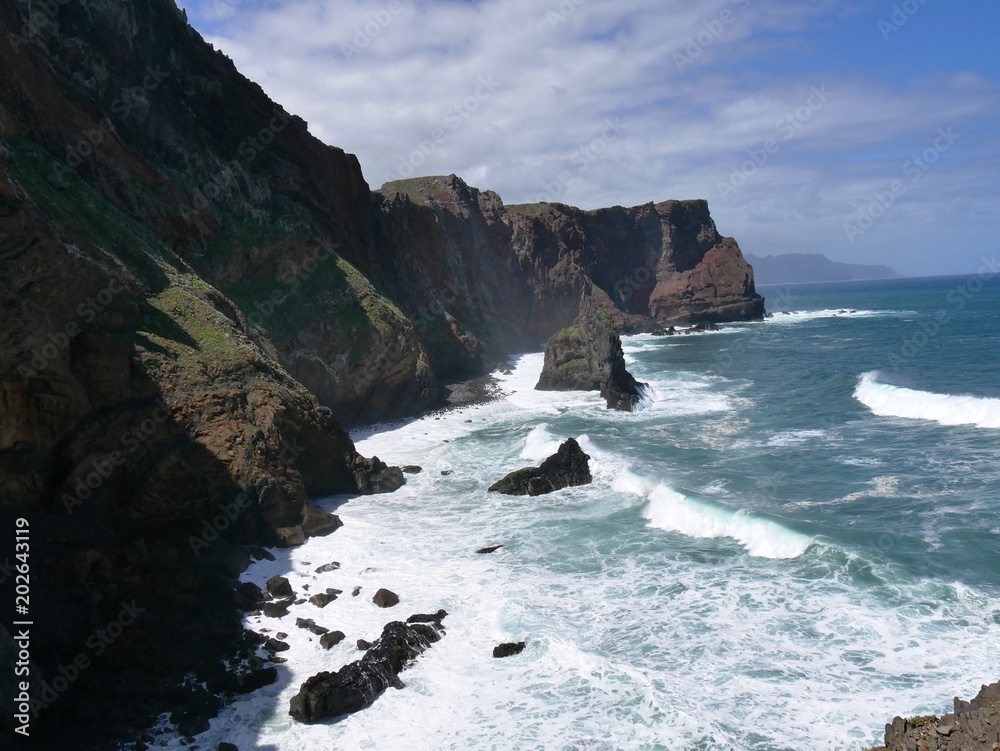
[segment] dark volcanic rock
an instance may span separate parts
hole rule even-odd
[[[436,626],[441,627],[441,621],[449,614],[443,609],[439,609],[435,614],[415,614],[410,616],[407,620],[407,624],[418,623],[434,623]]]
[[[264,647],[266,650],[273,653],[287,651],[290,649],[290,645],[276,638],[270,638],[265,642]]]
[[[315,573],[319,574],[321,573],[325,573],[336,570],[340,568],[340,562],[332,562],[320,566],[315,569]]]
[[[415,465],[408,465],[401,468],[401,471],[406,474],[418,474],[422,471],[422,467]]]
[[[397,676],[412,660],[441,638],[440,632],[432,626],[423,624],[407,624],[397,621],[386,625],[381,636],[361,659],[345,666],[335,673],[325,672],[317,674],[304,682],[298,694],[290,700],[290,714],[296,721],[311,723],[359,711],[372,703],[378,695],[389,686],[402,686]]]
[[[592,302],[585,305],[584,311],[574,325],[558,332],[550,337],[545,352],[544,366],[536,390],[599,390],[606,401],[609,409],[632,411],[641,399],[640,385],[627,371],[620,339],[611,316]]]
[[[493,658],[502,658],[519,654],[526,648],[526,643],[522,641],[517,643],[503,643],[496,646],[493,650]]]
[[[478,549],[476,552],[478,554],[490,554],[504,547],[503,545],[497,545],[493,546],[490,546]]]
[[[983,686],[978,694],[970,703],[954,697],[952,713],[939,717],[932,715],[905,719],[898,716],[885,726],[884,748],[890,751],[912,751],[916,749],[927,749],[935,751],[995,751],[1000,743],[1000,682]]]
[[[537,496],[567,487],[583,485],[592,482],[592,476],[589,469],[589,455],[585,454],[574,438],[569,438],[560,447],[557,453],[547,459],[539,466],[516,471],[508,475],[489,488],[489,492],[498,492],[509,495],[522,495]]]
[[[294,592],[288,579],[279,575],[274,575],[266,582],[266,588],[269,595],[273,598],[278,599],[290,597],[294,596]]]
[[[392,492],[403,486],[406,481],[402,470],[398,467],[388,466],[377,457],[367,459],[359,455],[355,457],[354,473],[357,484],[362,493],[385,493]]]
[[[329,629],[316,624],[312,619],[307,619],[297,618],[296,625],[300,628],[308,630],[315,635],[322,636],[329,632]]]
[[[237,586],[234,597],[235,604],[244,612],[248,612],[260,608],[263,598],[263,592],[257,585],[251,582],[244,582]]]
[[[320,640],[320,644],[323,649],[329,649],[343,641],[346,636],[344,633],[338,630],[330,632],[321,636]]]
[[[399,596],[389,590],[381,587],[373,596],[372,600],[378,607],[385,608],[393,607],[399,603]]]
[[[294,598],[289,597],[282,600],[271,602],[267,602],[262,605],[261,609],[264,615],[270,617],[282,617],[287,615],[289,609],[294,602]]]
[[[324,608],[331,602],[335,600],[342,591],[334,588],[328,588],[325,592],[316,594],[310,597],[308,601],[312,604],[320,608]]]
[[[367,651],[372,647],[372,643],[364,639],[358,639],[356,642],[356,648],[361,651]]]

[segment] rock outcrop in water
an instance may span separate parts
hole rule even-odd
[[[559,448],[556,454],[549,457],[538,467],[525,468],[511,473],[490,487],[488,492],[497,492],[508,495],[536,496],[550,493],[563,488],[592,483],[592,477],[589,467],[589,456],[585,453],[574,438],[569,438]]]
[[[616,331],[610,314],[590,302],[574,325],[553,334],[546,345],[543,369],[536,390],[599,390],[609,409],[632,412],[641,399],[640,385],[627,370],[620,337]]]
[[[978,695],[970,703],[955,697],[953,713],[942,716],[925,716],[906,719],[897,716],[885,729],[884,751],[997,751],[1000,747],[1000,683],[982,686]]]
[[[336,672],[322,672],[306,680],[290,702],[290,715],[299,722],[312,723],[356,712],[372,704],[379,694],[390,686],[403,688],[398,676],[409,663],[441,638],[443,631],[438,620],[427,623],[405,623],[398,621],[386,624],[380,638],[369,648],[361,659],[345,666]]]

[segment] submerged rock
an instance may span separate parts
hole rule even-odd
[[[489,488],[489,492],[498,492],[509,495],[522,495],[535,496],[550,493],[563,488],[592,483],[592,477],[589,467],[589,457],[581,448],[575,438],[569,438],[559,448],[556,454],[548,458],[538,467],[531,467],[512,472]]]
[[[540,390],[599,390],[609,409],[633,411],[641,399],[640,385],[626,368],[621,341],[610,315],[593,303],[588,303],[575,324],[552,335],[546,347],[543,370],[535,389]]]
[[[299,722],[312,723],[356,712],[372,704],[379,694],[391,685],[400,688],[402,684],[397,676],[410,662],[441,638],[441,632],[433,625],[411,624],[395,621],[386,625],[380,637],[361,659],[345,666],[336,672],[322,672],[306,680],[290,702],[290,715]]]

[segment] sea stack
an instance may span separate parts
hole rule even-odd
[[[591,298],[583,307],[581,314],[573,325],[555,333],[549,340],[545,352],[544,366],[536,390],[598,390],[606,400],[608,408],[623,411],[633,411],[641,399],[640,385],[626,368],[621,341],[610,314],[598,306]]]

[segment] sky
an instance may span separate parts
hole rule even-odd
[[[992,263],[1000,245],[1000,1],[984,0],[511,0],[180,0],[193,26],[287,110],[304,118],[317,138],[357,155],[372,189],[399,177],[456,173],[477,188],[495,190],[507,204],[554,200],[588,209],[705,197],[721,234],[735,237],[746,254],[819,253],[843,262],[887,264],[907,276],[973,273]]]

